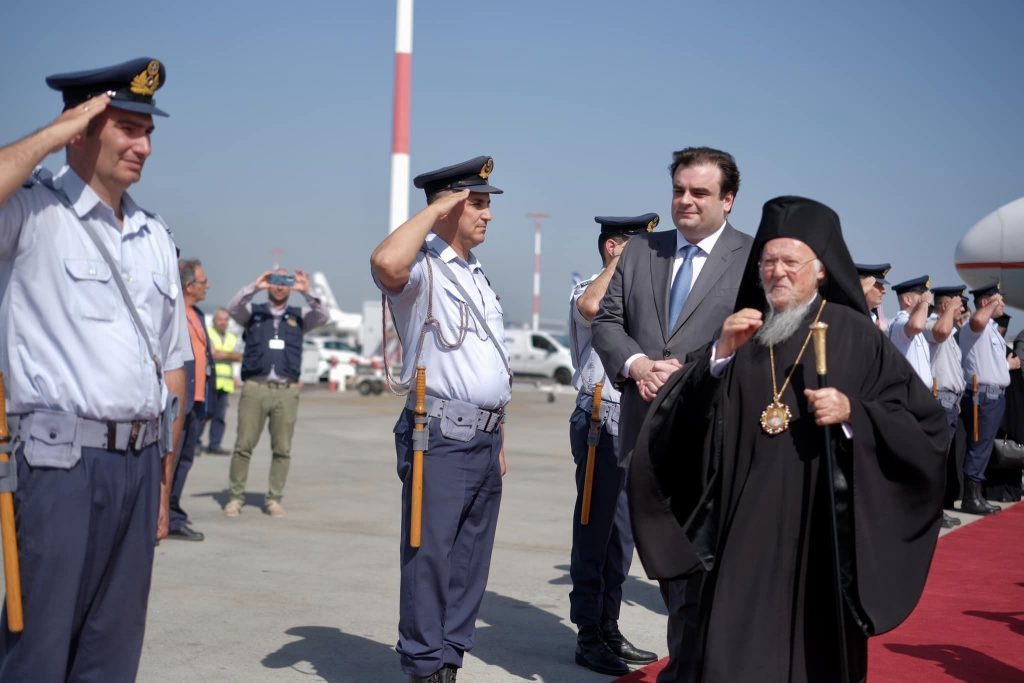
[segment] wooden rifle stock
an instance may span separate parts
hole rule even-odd
[[[603,386],[601,382],[595,386],[590,428],[588,435],[588,450],[580,517],[580,525],[589,525],[590,510],[592,499],[593,481],[596,456],[596,450],[600,436],[600,419],[601,397]]]
[[[413,454],[412,481],[410,507],[410,523],[409,542],[411,548],[419,548],[421,544],[422,518],[424,450],[416,449]],[[416,371],[416,400],[414,413],[416,418],[415,432],[417,437],[421,438],[426,425],[425,390],[425,370],[424,366],[417,366]]]
[[[0,536],[2,536],[2,547],[6,593],[7,623],[9,631],[16,633],[22,632],[24,628],[20,574],[20,569],[17,542],[13,493],[3,491],[0,495]],[[6,405],[3,374],[0,372],[0,444],[5,445],[10,443],[6,412]],[[0,452],[0,464],[12,461],[8,452]]]
[[[972,435],[974,443],[980,441],[979,427],[979,405],[980,399],[978,395],[978,380],[977,375],[972,375],[972,399],[973,403],[972,407],[973,427],[973,433]]]

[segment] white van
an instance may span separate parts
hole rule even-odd
[[[515,375],[530,376],[541,376],[551,378],[560,384],[568,385],[572,383],[573,371],[572,357],[569,349],[549,333],[543,331],[522,329],[505,329],[505,344],[509,354],[510,367]]]

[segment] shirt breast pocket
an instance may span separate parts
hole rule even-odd
[[[99,321],[114,321],[118,294],[115,284],[111,282],[111,270],[103,260],[83,259],[65,259],[64,264],[70,279],[70,303],[75,314],[82,318]]]

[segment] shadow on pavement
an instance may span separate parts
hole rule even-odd
[[[487,624],[478,626],[472,655],[490,665],[499,667],[514,676],[529,680],[558,681],[572,680],[582,669],[574,663],[576,636],[575,628],[557,616],[524,601],[486,591],[478,618]]]
[[[996,681],[1017,681],[1024,680],[1024,671],[1000,661],[984,653],[961,645],[943,644],[912,645],[908,644],[885,644],[886,648],[896,653],[935,662],[941,666],[947,675],[965,683],[992,683]]]
[[[668,615],[658,585],[640,580],[633,576],[627,576],[623,586],[623,605],[640,606],[660,615]],[[569,565],[557,565],[553,568],[564,573],[560,576],[548,582],[552,585],[564,585],[568,587],[572,585]]]
[[[225,489],[217,491],[211,491],[200,493],[188,494],[188,498],[210,498],[214,500],[221,509],[227,504],[229,497],[229,491]],[[265,494],[261,494],[246,492],[244,499],[244,505],[248,507],[253,507],[257,509],[262,509],[266,498]]]
[[[367,681],[399,681],[404,679],[399,668],[398,657],[392,647],[366,638],[345,633],[336,627],[314,626],[296,626],[284,632],[299,639],[286,644],[276,651],[267,655],[262,661],[263,666],[269,669],[281,669],[290,668],[308,675],[316,674],[329,683],[363,683]],[[308,667],[299,665],[308,663]]]

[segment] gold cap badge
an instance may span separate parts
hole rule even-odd
[[[152,96],[160,86],[160,64],[158,60],[151,60],[148,64],[145,70],[141,72],[133,78],[130,87],[131,92],[138,95],[148,96]]]
[[[925,287],[928,289],[931,289],[931,283],[930,279],[931,278],[927,279],[925,283]]]
[[[652,232],[659,223],[660,219],[656,217],[650,221],[646,228],[647,233]]]
[[[479,172],[479,176],[484,180],[487,180],[494,167],[493,160],[494,159],[488,158],[486,162]]]

